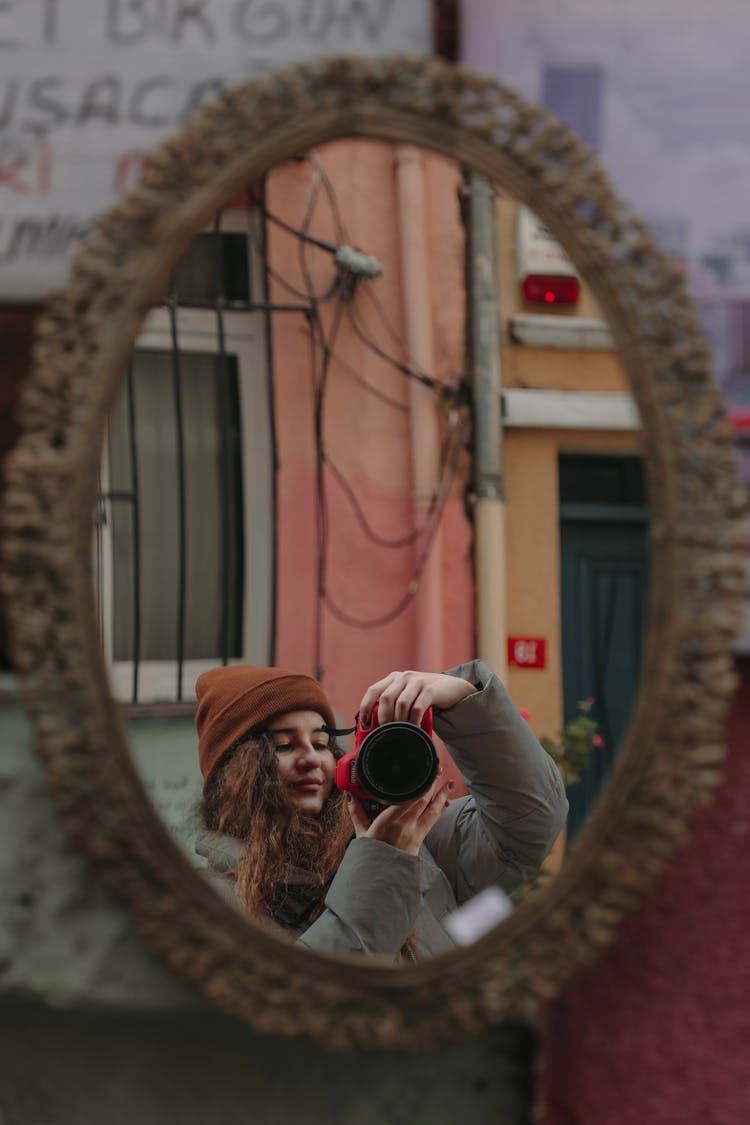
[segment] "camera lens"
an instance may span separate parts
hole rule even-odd
[[[437,775],[439,766],[437,753],[433,742],[424,730],[412,723],[395,721],[377,727],[365,738],[357,756],[357,772],[363,788],[377,800],[389,804],[399,804],[416,798],[430,786]]]

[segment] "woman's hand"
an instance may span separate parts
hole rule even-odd
[[[369,725],[374,704],[378,703],[378,724],[395,720],[406,721],[419,725],[427,709],[431,706],[446,710],[476,691],[475,687],[466,680],[445,674],[410,671],[392,673],[369,687],[362,698],[359,709],[360,722],[365,729]]]
[[[370,725],[374,704],[378,703],[378,725],[393,721],[409,721],[419,726],[429,706],[446,710],[477,690],[466,680],[444,674],[404,671],[392,673],[369,687],[362,698],[359,709],[360,722],[364,729]],[[426,836],[448,806],[453,781],[443,781],[439,775],[432,786],[418,798],[405,804],[386,806],[371,822],[360,800],[347,793],[347,805],[357,836],[378,839],[415,856]]]
[[[380,840],[413,855],[417,855],[426,836],[450,803],[449,794],[454,785],[453,781],[443,782],[439,776],[432,787],[415,800],[399,805],[386,806],[371,822],[361,802],[351,794],[347,792],[347,806],[357,838],[365,837]]]

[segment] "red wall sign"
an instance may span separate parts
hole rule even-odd
[[[532,668],[541,669],[546,667],[546,638],[538,637],[507,637],[507,660],[510,667]]]

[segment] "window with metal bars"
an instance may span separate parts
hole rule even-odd
[[[148,316],[131,357],[125,385],[112,413],[102,467],[94,546],[100,627],[116,697],[125,703],[177,703],[193,699],[195,677],[205,668],[234,661],[269,662],[273,648],[274,521],[272,412],[265,275],[265,238],[259,215],[249,208],[222,212],[212,230],[198,236],[173,274],[166,297]]]

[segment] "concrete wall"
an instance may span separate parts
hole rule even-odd
[[[134,760],[147,793],[174,837],[194,862],[199,862],[194,852],[193,841],[197,824],[196,811],[201,792],[202,780],[198,765],[196,732],[192,716],[162,718],[155,717],[131,718],[127,723],[129,742]]]
[[[437,1125],[458,1120],[509,1125],[530,1121],[532,1033],[519,1027],[500,1028],[464,1046],[406,1056],[362,1054],[343,1060],[302,1044],[266,1039],[207,1009],[142,950],[121,907],[92,880],[84,863],[69,852],[44,789],[43,776],[30,747],[28,727],[10,682],[5,680],[0,701],[0,1119],[3,1125],[159,1125],[166,1121],[203,1125],[207,1120],[272,1125],[289,1120],[364,1125]],[[750,899],[750,819],[746,813],[750,781],[750,662],[745,661],[730,732],[730,751],[725,778],[713,802],[695,818],[694,833],[639,908],[626,921],[616,942],[593,966],[580,971],[562,997],[548,1009],[544,1030],[538,1113],[544,1125],[706,1125],[745,1125],[750,1115]]]
[[[219,1120],[228,1125],[275,1125],[289,1121],[349,1125],[436,1125],[464,1120],[481,1125],[529,1122],[534,1038],[528,1028],[502,1027],[471,1043],[447,1049],[405,1055],[369,1053],[341,1059],[305,1044],[259,1037],[234,1020],[206,1009],[200,1000],[159,966],[139,945],[124,909],[94,882],[83,860],[71,854],[45,791],[43,775],[30,746],[29,728],[9,677],[0,684],[0,1104],[1,1125],[161,1125],[165,1122],[200,1125]],[[153,798],[173,812],[176,825],[189,809],[188,784],[171,785],[185,776],[179,764],[188,740],[186,728],[154,777]],[[150,754],[166,746],[159,733],[148,742]]]
[[[331,1125],[436,1125],[464,1120],[476,1125],[527,1122],[526,1058],[530,1034],[516,1028],[494,1034],[483,1046],[471,1045],[447,1052],[406,1057],[367,1055],[345,1060],[293,1044],[261,1038],[211,1012],[176,1014],[51,1011],[30,1003],[6,1002],[0,1011],[0,1036],[4,1044],[0,1069],[0,1119],[14,1125],[202,1125],[276,1125],[316,1123]]]

